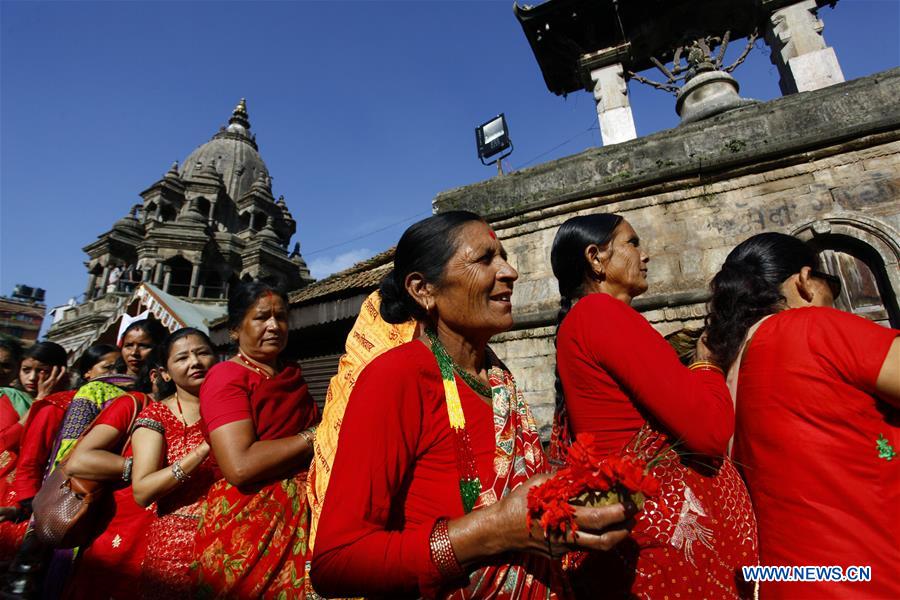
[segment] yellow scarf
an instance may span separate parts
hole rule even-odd
[[[337,448],[341,422],[350,396],[360,373],[374,358],[387,351],[412,340],[416,329],[416,321],[411,321],[398,325],[388,324],[379,316],[380,296],[377,291],[369,295],[361,307],[359,315],[346,341],[345,354],[341,357],[337,374],[331,379],[327,393],[321,422],[317,429],[313,460],[309,468],[307,491],[311,512],[311,524],[309,536],[310,552],[314,547],[318,520],[320,516]]]

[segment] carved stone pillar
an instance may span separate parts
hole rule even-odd
[[[163,271],[163,263],[157,263],[154,267],[153,284],[158,287],[162,285]]]
[[[593,91],[598,117],[603,145],[606,146],[627,141],[637,137],[632,113],[628,96],[622,63],[615,63],[590,71],[590,77],[594,84]]]
[[[94,292],[96,284],[97,277],[94,273],[89,273],[89,278],[87,286],[85,293],[85,299],[88,300],[92,299],[94,296]]]
[[[164,265],[163,268],[164,277],[163,282],[163,291],[168,292],[171,281],[172,271],[171,267],[167,265]]]
[[[100,283],[98,296],[105,295],[111,270],[112,269],[108,266],[104,266],[101,277],[101,283]]]
[[[192,267],[188,297],[192,298],[197,297],[197,293],[200,270],[200,265],[196,263],[192,263]]]
[[[780,0],[769,0],[762,3],[764,8],[769,8],[771,12],[767,23],[765,39],[771,50],[771,59],[780,71],[780,87],[784,95],[820,89],[845,80],[833,48],[828,47],[822,35],[824,24],[816,15],[817,4],[816,0],[802,0],[798,2],[790,3]]]

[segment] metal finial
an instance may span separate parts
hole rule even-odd
[[[233,111],[231,118],[229,120],[229,124],[238,124],[248,129],[250,128],[249,117],[247,110],[245,98],[241,98],[239,102]]]

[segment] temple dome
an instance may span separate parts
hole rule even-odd
[[[192,179],[195,174],[199,175],[204,168],[212,165],[221,176],[228,194],[233,200],[237,200],[247,193],[256,181],[262,177],[268,178],[269,174],[266,166],[259,154],[254,135],[250,133],[250,127],[245,100],[242,99],[234,110],[227,126],[222,128],[211,140],[194,150],[182,163],[181,178],[185,180]]]

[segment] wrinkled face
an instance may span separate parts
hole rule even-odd
[[[95,378],[113,374],[116,372],[116,363],[122,354],[119,352],[111,352],[106,354],[93,366],[84,374],[84,380],[89,381],[95,379]]]
[[[638,235],[627,221],[623,220],[617,227],[607,249],[608,253],[603,266],[605,291],[611,295],[618,297],[626,296],[630,300],[645,292],[648,288],[647,279],[647,265],[649,258],[641,249]]]
[[[48,378],[51,374],[52,366],[41,361],[31,358],[24,358],[21,364],[19,374],[19,379],[24,390],[34,396],[38,390],[38,384]]]
[[[452,330],[464,335],[468,333],[480,337],[488,337],[510,329],[513,323],[511,298],[515,281],[519,274],[506,260],[507,254],[494,233],[485,222],[475,221],[461,226],[457,233],[457,249],[446,265],[442,283],[432,290],[436,317]]]
[[[4,348],[0,348],[0,387],[5,387],[11,385],[15,380],[18,373],[19,365],[15,360],[11,352]]]
[[[148,358],[153,349],[153,343],[152,339],[146,332],[141,329],[136,328],[126,333],[122,341],[122,348],[121,353],[126,365],[128,375],[137,376],[144,363]]]
[[[249,357],[262,362],[269,362],[274,361],[287,344],[288,334],[288,313],[284,301],[277,295],[268,293],[261,296],[253,306],[246,313],[240,326],[237,331],[238,344],[241,351]]]
[[[193,335],[188,335],[177,340],[171,346],[166,364],[166,368],[162,373],[163,378],[169,381],[173,381],[177,387],[193,395],[197,395],[209,369],[217,362],[213,351],[203,338]]]

